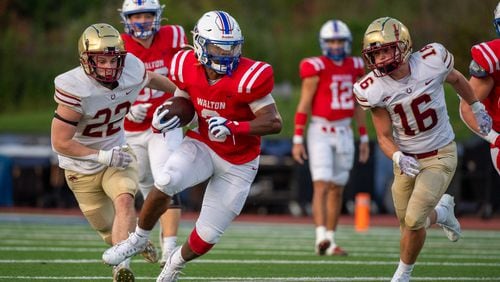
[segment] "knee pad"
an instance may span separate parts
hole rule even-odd
[[[197,231],[195,227],[189,236],[188,243],[191,249],[194,253],[198,255],[202,255],[208,252],[214,245],[206,242],[199,236]]]
[[[424,227],[425,227],[426,218],[418,218],[414,217],[410,214],[406,214],[406,216],[404,220],[405,224],[406,227],[410,230],[418,230]]]
[[[105,242],[111,245],[111,235],[113,223],[114,215],[114,208],[110,205],[106,205],[96,209],[82,212],[93,229],[96,230]]]

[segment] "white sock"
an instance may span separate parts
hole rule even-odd
[[[135,233],[138,237],[143,238],[149,238],[149,236],[151,232],[151,230],[147,230],[140,228],[137,224],[135,231]]]
[[[400,258],[400,261],[397,269],[396,272],[406,273],[407,274],[411,274],[412,271],[414,267],[414,264],[408,264],[404,263]]]
[[[320,242],[326,239],[326,227],[324,226],[317,226],[315,230],[316,232],[316,242]]]
[[[162,249],[165,250],[171,250],[176,247],[176,244],[177,236],[170,236],[168,237],[163,237],[162,240]]]
[[[182,247],[176,250],[172,256],[171,260],[171,264],[175,266],[176,267],[182,267],[186,262],[183,258],[181,253]]]
[[[448,212],[447,208],[443,206],[439,206],[439,205],[435,207],[435,210],[437,215],[436,222],[438,223],[442,223],[446,220],[446,216]]]
[[[326,238],[331,241],[331,245],[334,247],[336,246],[335,239],[335,231],[331,230],[327,230],[326,233]]]

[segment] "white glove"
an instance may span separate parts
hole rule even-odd
[[[480,131],[480,134],[484,135],[488,134],[492,127],[492,120],[488,113],[486,111],[484,106],[481,102],[477,101],[470,105],[473,112]]]
[[[153,115],[152,125],[153,129],[153,131],[158,133],[159,132],[164,133],[166,132],[174,129],[180,127],[180,119],[178,116],[174,116],[167,120],[163,118],[169,113],[168,109],[163,110],[163,105],[160,105],[155,111]],[[171,102],[165,102],[168,103],[173,103]]]
[[[398,151],[393,154],[392,158],[393,160],[399,167],[404,174],[413,178],[420,172],[420,166],[417,160],[413,157],[404,155],[401,151]]]
[[[129,149],[127,145],[121,147],[119,146],[114,147],[110,150],[100,150],[97,157],[97,161],[100,163],[110,167],[115,167],[120,169],[124,169],[129,166],[132,161],[132,156],[125,151]]]
[[[223,117],[217,116],[216,117],[212,117],[208,119],[209,130],[212,135],[216,138],[222,138],[224,137],[232,134],[230,127],[232,123],[232,122]]]
[[[131,106],[129,113],[125,116],[131,121],[137,123],[142,123],[146,117],[148,109],[153,105],[150,103],[144,103],[142,104],[138,104]]]

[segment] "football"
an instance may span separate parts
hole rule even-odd
[[[193,118],[195,114],[195,109],[193,103],[189,99],[179,96],[175,96],[168,99],[164,105],[161,111],[168,109],[169,113],[164,116],[163,121],[166,121],[175,116],[178,116],[180,120],[180,126],[182,127],[187,125]],[[172,103],[166,103],[170,101]]]

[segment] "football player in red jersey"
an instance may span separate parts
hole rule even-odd
[[[166,76],[168,75],[168,68],[174,55],[188,44],[183,27],[176,25],[168,25],[160,26],[164,5],[160,5],[159,0],[146,0],[140,1],[124,0],[120,15],[125,26],[125,32],[121,35],[124,41],[126,50],[135,55],[143,61],[147,70]],[[139,166],[139,187],[144,199],[154,186],[154,181],[158,176],[163,165],[172,152],[179,146],[182,140],[182,129],[178,128],[164,134],[152,134],[151,123],[154,110],[173,94],[145,87],[140,93],[126,117],[124,124],[127,141],[137,157]],[[181,214],[180,195],[175,195],[173,199],[173,203],[160,219],[160,245],[163,252],[159,264],[163,266],[167,257],[176,246],[178,226]]]
[[[479,129],[470,107],[462,100],[460,106],[461,117],[472,130],[478,135],[490,143],[490,152],[493,165],[500,175],[500,138],[499,134],[500,130],[500,39],[495,39],[490,41],[474,45],[471,50],[472,60],[470,64],[469,70],[471,77],[469,81],[474,91],[476,98],[484,103],[487,111],[492,118],[493,122],[492,130],[485,136],[478,133]],[[494,11],[494,20],[493,22],[497,35],[500,36],[500,2]]]
[[[301,164],[309,157],[309,164],[313,182],[313,191],[312,210],[316,233],[315,252],[320,255],[347,255],[346,251],[336,244],[334,237],[342,205],[342,199],[343,189],[349,178],[349,172],[352,168],[354,160],[354,143],[351,122],[354,116],[360,134],[359,161],[365,163],[369,156],[369,146],[365,123],[365,113],[354,100],[352,88],[356,80],[364,75],[364,67],[363,60],[359,57],[350,57],[352,38],[351,33],[347,25],[339,20],[329,20],[322,27],[319,34],[320,46],[322,50],[323,56],[307,58],[300,63],[300,75],[302,79],[302,91],[295,118],[295,131],[293,142],[292,154],[295,160]],[[312,116],[307,135],[308,155],[303,144],[303,135],[309,113]]]
[[[138,188],[138,170],[136,157],[127,145],[123,128],[123,121],[132,104],[136,99],[141,89],[146,86],[165,91],[174,91],[176,87],[168,78],[146,70],[143,63],[135,56],[126,52],[119,32],[108,24],[101,23],[89,26],[82,34],[78,43],[78,48],[81,65],[56,77],[54,98],[58,105],[52,121],[51,134],[52,147],[58,155],[59,166],[64,169],[66,181],[77,201],[82,212],[91,226],[108,245],[116,244],[127,238],[129,232],[133,231],[136,221],[134,198]],[[125,260],[113,269],[113,281],[134,281],[134,275],[130,268],[130,260]],[[156,248],[149,243],[144,256],[149,262],[157,262]]]
[[[260,143],[261,136],[281,132],[282,122],[271,93],[274,83],[272,66],[264,62],[252,60],[241,56],[243,37],[239,26],[235,19],[224,11],[211,11],[204,14],[198,21],[193,31],[194,50],[181,51],[173,58],[170,70],[171,80],[178,86],[175,95],[190,98],[194,105],[198,119],[198,128],[188,131],[179,149],[174,151],[166,163],[160,178],[155,181],[155,187],[148,196],[141,211],[136,231],[118,246],[108,249],[103,255],[103,259],[107,264],[115,265],[141,251],[156,221],[168,207],[172,196],[198,183],[209,180],[206,189],[199,217],[187,241],[170,255],[157,281],[176,281],[179,274],[185,263],[208,252],[218,241],[233,220],[242,210],[259,165]],[[167,112],[157,110],[153,118],[153,127],[162,132],[175,128],[178,123],[163,119]]]

